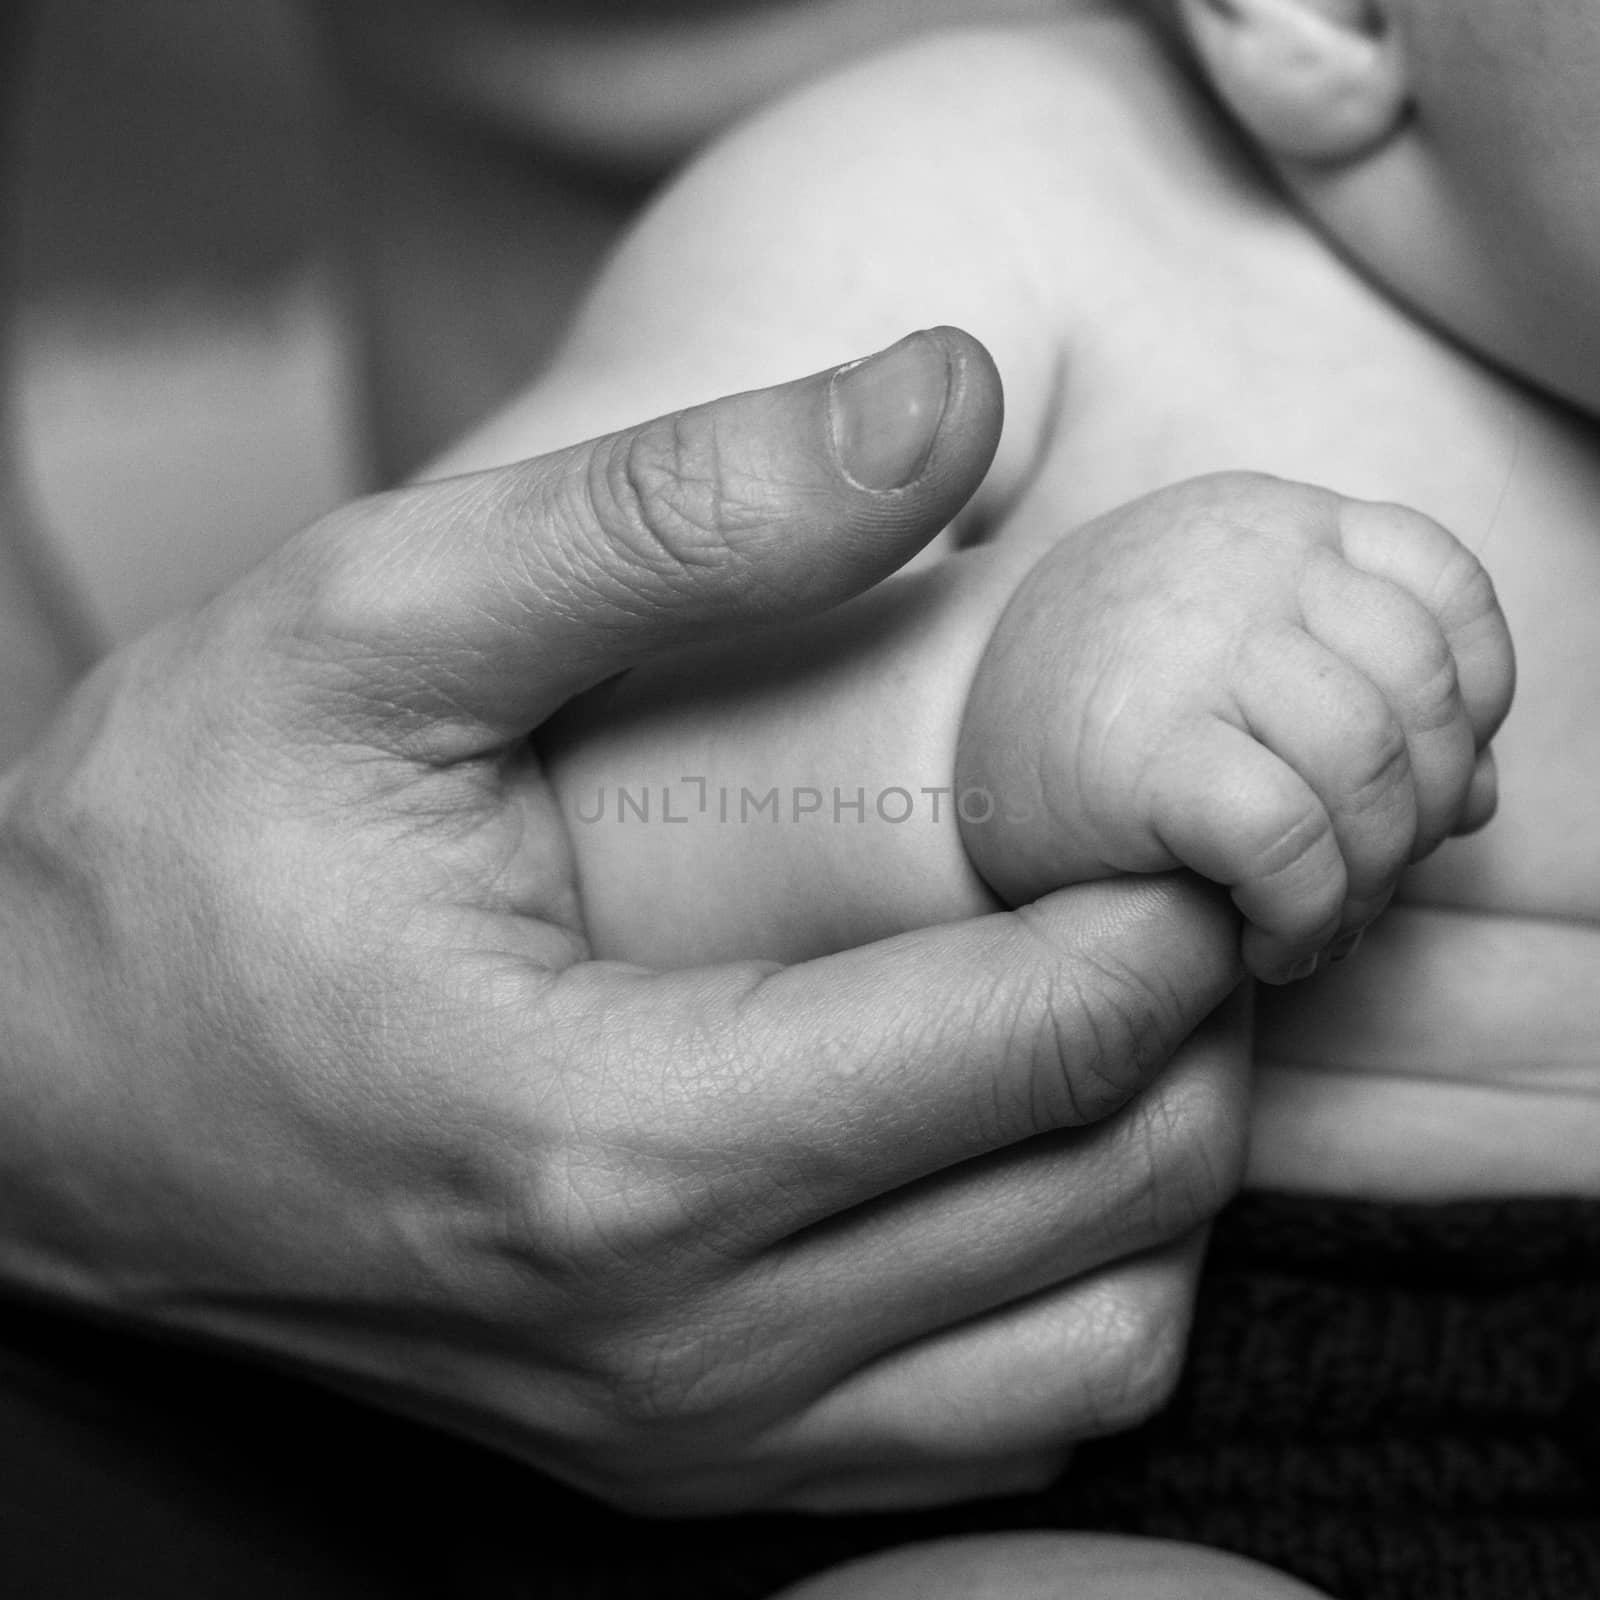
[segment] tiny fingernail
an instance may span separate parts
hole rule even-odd
[[[1281,981],[1288,983],[1297,982],[1309,977],[1316,971],[1318,963],[1317,955],[1312,955],[1286,969],[1283,973]]]
[[[857,488],[881,492],[906,486],[916,480],[931,454],[948,399],[950,383],[949,361],[942,343],[927,333],[917,332],[873,356],[837,369],[830,383],[830,406],[834,446],[842,471]]]
[[[1331,963],[1339,963],[1345,961],[1355,953],[1363,938],[1364,929],[1359,929],[1340,938],[1329,947],[1328,958]]]

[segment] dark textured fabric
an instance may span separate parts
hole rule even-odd
[[[1068,1475],[1044,1495],[921,1515],[651,1525],[612,1514],[498,1459],[267,1374],[18,1308],[0,1308],[0,1593],[29,1597],[352,1596],[540,1597],[545,1600],[758,1600],[786,1582],[870,1549],[967,1530],[1094,1527],[1191,1539],[1238,1551],[1299,1575],[1343,1600],[1600,1600],[1600,1204],[1556,1201],[1397,1208],[1252,1195],[1226,1213],[1215,1233],[1185,1381],[1162,1418],[1130,1434],[1083,1448]]]
[[[1083,1513],[1099,1525],[1193,1539],[1250,1554],[1351,1600],[1509,1600],[1518,1595],[1600,1600],[1600,1206],[1558,1202],[1394,1208],[1259,1196],[1236,1204],[1216,1236],[1186,1379],[1171,1408],[1152,1425],[1084,1452],[1063,1492],[1079,1488]]]

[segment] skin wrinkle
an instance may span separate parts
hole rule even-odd
[[[1195,1135],[1195,1128],[1181,1124],[1169,1104],[1172,1090],[1163,1083],[1119,1112],[1104,1163],[1104,1197],[1113,1202],[1103,1213],[1105,1224],[1099,1244],[1103,1261],[1115,1260],[1137,1245],[1149,1246],[1178,1237],[1209,1212],[1184,1213],[1182,1206],[1169,1215],[1162,1202],[1161,1160],[1172,1160]]]
[[[1066,1125],[1086,1126],[1123,1104],[1140,1083],[1151,1061],[1165,1057],[1174,1041],[1166,1040],[1150,1014],[1147,982],[1096,948],[1079,947],[1069,967],[1053,961],[1047,969],[1050,997],[1044,1020],[1051,1072],[1032,1071],[1029,1086],[1040,1085],[1041,1098],[1032,1109],[1031,1133]],[[1039,940],[1043,956],[1052,953],[1032,907],[1023,906],[1015,914],[1020,924]],[[1088,1051],[1074,1047],[1072,1023],[1089,1035]],[[1084,1095],[1090,1083],[1099,1084],[1103,1093]],[[1121,1064],[1121,1073],[1108,1070],[1109,1061]],[[1115,1016],[1115,1028],[1108,1029],[1106,1016]],[[1102,982],[1091,988],[1089,973]],[[1052,1087],[1057,1097],[1052,1115]]]
[[[805,1371],[813,1358],[804,1318],[788,1320],[788,1337],[772,1338],[749,1317],[746,1303],[771,1304],[772,1290],[752,1282],[747,1273],[737,1302],[724,1305],[720,1319],[709,1306],[695,1318],[693,1337],[685,1337],[680,1327],[658,1342],[659,1355],[650,1376],[670,1409],[665,1417],[671,1432],[685,1434],[693,1443],[695,1455],[704,1455],[709,1442],[732,1435],[759,1437],[771,1423],[834,1385],[841,1373]],[[759,1414],[749,1411],[753,1395],[764,1396]]]
[[[722,573],[734,562],[740,566],[740,616],[750,620],[782,614],[792,602],[792,586],[763,576],[775,520],[784,538],[792,535],[791,516],[781,514],[780,507],[794,504],[797,481],[785,482],[768,473],[737,478],[724,456],[714,427],[705,428],[705,442],[685,443],[682,420],[675,423],[671,462],[656,460],[637,440],[612,485],[626,496],[625,518],[637,518],[642,532],[641,564],[651,567],[650,549],[660,549],[659,570],[665,578],[681,573],[681,588],[694,592],[696,568]],[[763,495],[742,502],[736,485],[762,485]]]
[[[835,1217],[812,1218],[816,1206],[807,1200],[821,1185],[838,1190],[852,1170],[829,1151],[809,1129],[778,1144],[755,1148],[735,1142],[719,1151],[723,1184],[728,1194],[743,1198],[718,1217],[710,1207],[702,1221],[709,1240],[728,1260],[752,1262],[781,1239],[794,1240],[814,1230],[827,1230]],[[690,1170],[689,1176],[703,1179],[703,1173]]]
[[[1426,680],[1413,693],[1413,706],[1420,708],[1415,713],[1421,732],[1434,732],[1449,725],[1454,715],[1454,709],[1461,699],[1459,676],[1454,656],[1442,643]]]
[[[701,417],[692,424],[697,434],[685,445],[678,420],[668,418],[653,425],[631,443],[611,442],[589,458],[580,508],[556,512],[561,525],[582,530],[594,526],[593,510],[606,534],[607,557],[586,564],[563,546],[563,566],[551,564],[551,574],[573,598],[571,609],[582,609],[591,594],[605,599],[619,615],[612,625],[619,630],[655,612],[661,603],[649,586],[678,576],[677,592],[692,598],[699,586],[693,568],[726,573],[731,561],[744,570],[739,609],[746,619],[774,613],[783,587],[776,578],[758,581],[766,542],[727,537],[729,526],[760,528],[769,520],[765,507],[753,507],[748,518],[729,517],[737,502],[729,495],[727,468],[714,418]],[[636,581],[611,561],[612,551],[626,550],[649,581]],[[705,457],[710,450],[710,463],[691,472],[684,464]],[[577,488],[563,475],[557,488]],[[662,451],[663,431],[670,435],[670,449]]]
[[[1363,719],[1369,724],[1363,729],[1360,777],[1350,787],[1350,794],[1358,811],[1373,808],[1408,782],[1411,768],[1409,749],[1402,730],[1388,717]]]
[[[622,636],[659,609],[640,584],[630,582],[595,553],[601,547],[595,535],[587,531],[591,508],[596,506],[594,482],[605,471],[591,459],[580,473],[576,465],[560,475],[525,513],[530,528],[546,523],[564,529],[582,530],[579,540],[562,539],[518,546],[537,551],[538,582],[555,584],[547,609],[575,628],[599,604],[609,610],[605,630]]]
[[[714,570],[721,560],[741,555],[736,541],[729,539],[727,512],[722,495],[723,464],[714,426],[703,419],[679,416],[654,425],[604,453],[603,481],[616,519],[608,518],[601,504],[599,523],[605,532],[607,550],[619,550],[658,580],[678,581],[693,587],[696,569]]]
[[[1131,1158],[1140,1178],[1131,1195],[1119,1195],[1119,1209],[1130,1209],[1145,1220],[1137,1234],[1150,1240],[1165,1241],[1181,1235],[1218,1211],[1232,1187],[1221,1182],[1211,1156],[1209,1139],[1194,1137],[1194,1128],[1216,1122],[1215,1113],[1203,1118],[1199,1109],[1168,1090],[1142,1095],[1129,1109],[1129,1144],[1137,1144],[1137,1155]],[[1205,1184],[1192,1170],[1198,1165]]]
[[[901,1195],[889,1195],[796,1237],[799,1253],[791,1258],[806,1281],[816,1282],[807,1261],[827,1245],[861,1235],[864,1246],[857,1271],[871,1282],[885,1254],[917,1247],[899,1234],[920,1214],[925,1221],[938,1214],[964,1223],[963,1243],[943,1273],[930,1261],[927,1292],[942,1295],[942,1321],[951,1321],[963,1307],[984,1298],[983,1245],[990,1231],[989,1210],[977,1203],[990,1181],[1004,1178],[1008,1206],[1036,1209],[1043,1223],[1058,1212],[1063,1226],[1057,1231],[1043,1231],[1008,1279],[1008,1301],[1043,1290],[1118,1257],[1191,1229],[1200,1216],[1183,1216],[1152,1235],[1139,1204],[1121,1205],[1124,1187],[1139,1193],[1147,1184],[1148,1174],[1126,1159],[1133,1112],[1094,1127],[1029,1140],[1029,1151],[1019,1165],[1004,1151],[978,1157],[943,1175],[934,1175]],[[1096,1220],[1086,1233],[1081,1218],[1086,1211]],[[848,1286],[834,1282],[849,1305]],[[1072,1204],[1072,1196],[1089,1203],[1081,1208]]]

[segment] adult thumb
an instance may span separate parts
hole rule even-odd
[[[466,759],[529,731],[581,690],[655,655],[708,638],[826,609],[860,592],[898,567],[951,520],[980,484],[998,444],[1003,409],[999,377],[985,348],[960,329],[941,328],[913,334],[873,357],[778,387],[722,399],[510,467],[409,488],[361,502],[311,531],[301,558],[295,635],[300,648],[324,638],[355,692],[338,695],[340,723],[369,718],[368,737],[398,731],[406,748],[434,760]]]

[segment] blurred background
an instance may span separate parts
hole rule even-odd
[[[17,91],[5,215],[21,232],[7,241],[19,273],[11,397],[24,477],[41,518],[100,628],[114,640],[131,636],[179,603],[212,591],[289,532],[366,485],[369,475],[357,399],[357,362],[329,239],[328,107],[302,9],[285,0],[54,0],[43,8]]]
[[[353,493],[412,474],[529,381],[558,345],[571,306],[658,179],[729,121],[830,64],[957,20],[1039,20],[1071,0],[641,0],[510,6],[499,0],[52,0],[0,0],[0,53],[30,8],[38,14],[30,46],[0,65],[12,88],[0,199],[9,355],[4,400],[33,516],[104,641],[116,642],[209,595],[284,537]]]

